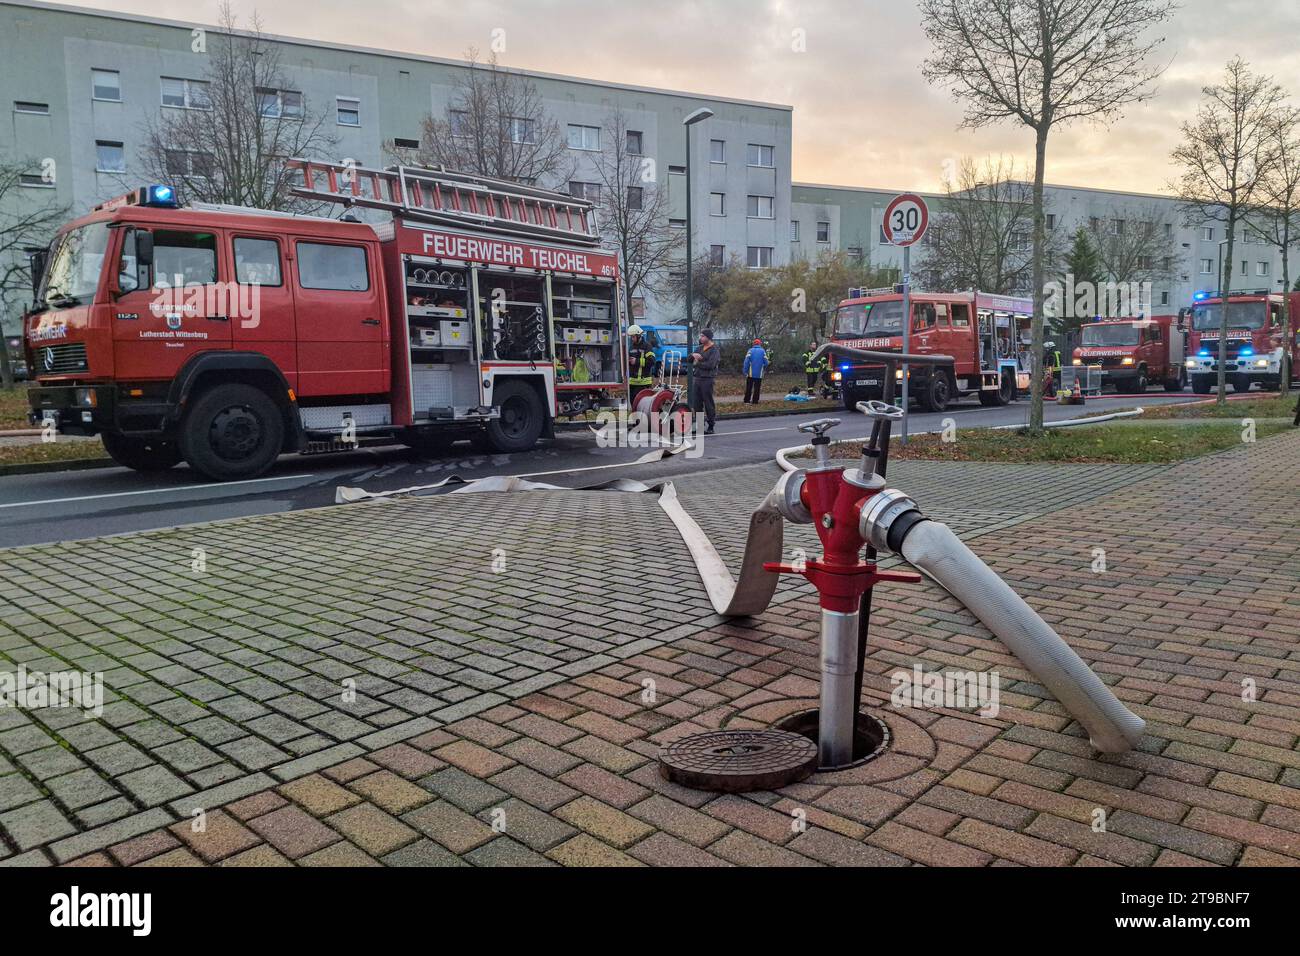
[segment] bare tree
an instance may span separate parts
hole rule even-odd
[[[1088,236],[1110,281],[1121,284],[1152,283],[1169,280],[1178,272],[1182,259],[1181,248],[1170,225],[1162,222],[1163,213],[1158,203],[1140,207],[1111,208],[1106,215],[1093,217],[1088,224]]]
[[[655,161],[642,154],[643,145],[641,132],[629,128],[627,116],[619,109],[608,116],[602,128],[602,149],[594,156],[593,173],[599,194],[596,198],[600,228],[607,241],[618,251],[623,282],[627,316],[632,316],[631,302],[639,293],[664,291],[669,268],[677,265],[685,234],[669,224],[669,192],[659,185]]]
[[[1272,162],[1266,171],[1262,186],[1262,202],[1247,218],[1247,229],[1264,242],[1278,249],[1282,258],[1282,286],[1284,293],[1291,291],[1289,256],[1291,249],[1300,244],[1300,109],[1288,107],[1277,111],[1268,133],[1271,144]],[[1280,377],[1280,388],[1284,393],[1288,386],[1294,366],[1295,337],[1291,332],[1291,319],[1288,295],[1282,296],[1283,364]]]
[[[1043,348],[1046,264],[1046,236],[1043,189],[1048,137],[1053,128],[1082,119],[1106,124],[1119,118],[1125,106],[1148,99],[1163,68],[1147,62],[1162,40],[1145,36],[1150,28],[1166,20],[1177,6],[1172,0],[919,0],[922,24],[935,52],[922,69],[928,81],[950,87],[966,105],[965,126],[974,128],[1012,119],[1035,131],[1032,273],[1034,301],[1030,433],[1041,433],[1043,420],[1041,360]]]
[[[1181,125],[1180,144],[1171,155],[1181,174],[1173,187],[1183,203],[1189,224],[1212,220],[1226,224],[1226,243],[1220,286],[1222,299],[1218,365],[1218,403],[1226,404],[1226,346],[1231,280],[1237,230],[1255,205],[1266,195],[1266,184],[1275,161],[1275,140],[1273,133],[1283,93],[1270,77],[1253,73],[1239,56],[1228,63],[1221,83],[1203,88],[1203,98],[1194,120]]]
[[[179,80],[163,91],[176,101],[145,123],[141,162],[152,179],[173,184],[185,201],[222,202],[267,209],[298,211],[314,207],[314,203],[292,195],[293,173],[285,169],[284,160],[299,156],[318,157],[331,155],[336,142],[327,126],[328,111],[313,109],[301,91],[295,90],[281,69],[279,44],[265,37],[255,13],[249,30],[241,30],[229,2],[221,6],[219,31],[212,39],[203,81]]]
[[[951,177],[944,182],[946,197],[937,204],[933,222],[924,241],[920,267],[933,287],[939,290],[976,289],[997,294],[1011,294],[1026,291],[1032,280],[1032,253],[1033,203],[1032,186],[1018,177],[1013,163],[1000,157],[987,159],[981,164],[970,158],[963,159],[954,181]]]
[[[421,141],[414,158],[421,164],[549,188],[563,188],[573,168],[563,130],[546,109],[538,88],[522,74],[501,66],[494,52],[486,63],[480,63],[476,49],[467,53],[468,67],[460,75],[442,116],[429,116],[424,120]],[[409,157],[389,143],[389,152],[402,160]]]
[[[35,162],[0,162],[0,384],[7,388],[13,384],[13,374],[4,327],[4,320],[22,313],[31,300],[31,281],[27,250],[47,246],[56,230],[68,218],[68,207],[52,201],[56,194],[53,190],[25,190],[21,188],[23,179],[40,166]]]

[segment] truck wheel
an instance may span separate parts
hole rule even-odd
[[[283,447],[284,425],[280,410],[267,394],[255,386],[238,383],[218,385],[200,396],[193,403],[182,425],[179,447],[183,457],[196,472],[215,480],[233,480],[254,478],[268,470],[275,462]]]
[[[1185,368],[1179,368],[1173,378],[1166,380],[1164,386],[1166,391],[1171,392],[1182,392],[1186,384],[1186,373]]]
[[[494,402],[500,409],[500,417],[489,422],[486,428],[486,438],[492,450],[501,453],[521,452],[533,448],[541,434],[544,424],[544,410],[536,391],[525,382],[507,381],[494,390]]]
[[[105,449],[112,459],[122,466],[141,472],[152,472],[169,470],[181,460],[180,450],[175,442],[158,439],[150,439],[125,436],[104,432],[101,437]]]
[[[937,369],[931,376],[924,389],[918,397],[919,403],[923,411],[938,413],[945,411],[951,399],[951,390],[947,375]]]
[[[1251,381],[1247,376],[1229,376],[1229,380],[1235,393],[1244,393],[1250,390]]]
[[[844,408],[848,411],[852,412],[856,412],[856,406],[858,402],[864,400],[858,393],[849,391],[848,389],[842,389],[841,397]]]
[[[1136,393],[1143,394],[1147,391],[1149,384],[1146,371],[1139,371],[1134,386]]]
[[[998,406],[1003,406],[1011,404],[1015,400],[1016,394],[1016,388],[1015,379],[1013,375],[1009,373],[1004,373],[1000,380],[999,388],[994,399],[994,404]]]
[[[1195,394],[1210,394],[1212,385],[1210,376],[1199,375],[1197,376],[1192,376],[1192,389]]]

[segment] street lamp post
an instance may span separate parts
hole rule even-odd
[[[702,107],[687,115],[682,121],[685,127],[686,145],[685,173],[686,191],[686,295],[687,356],[692,349],[695,337],[693,322],[693,246],[691,167],[691,127],[696,124],[713,116],[714,112],[706,107]],[[693,387],[694,375],[694,362],[688,364],[687,375],[687,400],[693,411],[694,391]]]

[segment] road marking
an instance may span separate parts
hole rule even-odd
[[[59,498],[26,501],[0,504],[0,509],[26,506],[94,500],[107,498],[173,492],[220,487],[224,488],[254,483],[308,479],[312,479],[320,476],[304,474],[222,482],[203,483],[162,488]]]

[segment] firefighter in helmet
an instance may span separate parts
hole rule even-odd
[[[629,409],[635,411],[635,398],[638,393],[653,386],[654,377],[658,370],[659,363],[646,339],[644,331],[640,326],[633,324],[628,329],[629,342],[628,346],[629,374],[628,399]]]
[[[1050,396],[1055,394],[1059,387],[1061,372],[1061,354],[1054,341],[1048,341],[1044,343],[1043,366],[1043,378],[1044,394]]]
[[[801,357],[807,378],[807,387],[810,393],[816,387],[818,379],[829,368],[828,359],[824,356],[818,359],[813,358],[819,346],[815,339]]]

